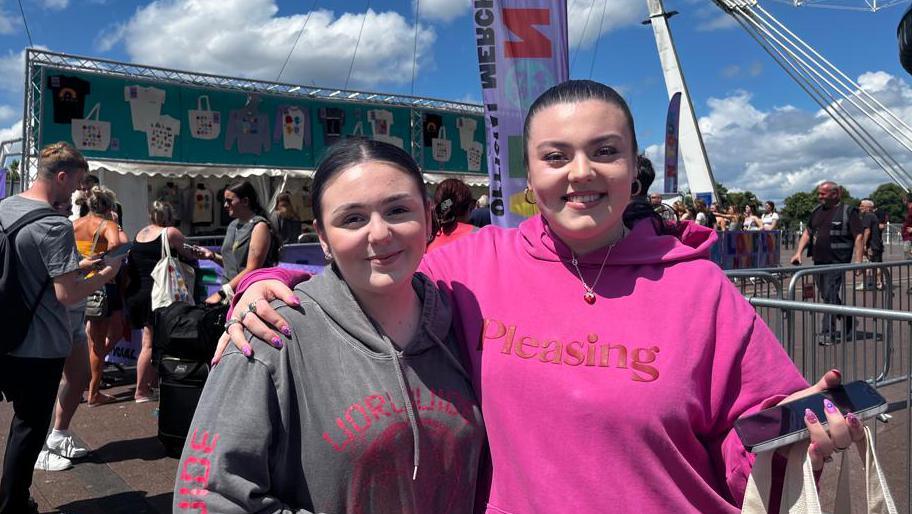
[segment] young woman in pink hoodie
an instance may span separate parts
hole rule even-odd
[[[633,512],[738,513],[753,460],[732,428],[738,417],[838,384],[841,376],[832,370],[810,389],[767,326],[708,256],[715,232],[688,222],[672,227],[655,218],[649,208],[623,216],[632,197],[649,187],[637,177],[637,144],[632,116],[624,100],[610,87],[590,81],[567,81],[546,91],[531,107],[524,126],[528,186],[525,199],[541,211],[514,229],[487,227],[424,256],[420,270],[436,283],[453,305],[486,425],[492,463],[486,514]],[[832,453],[863,437],[860,421],[827,405],[828,433],[812,413],[805,420],[811,432],[810,458],[818,470]],[[241,305],[263,298],[290,298],[288,286],[306,277],[275,268],[246,279]],[[274,311],[261,308],[244,323],[264,340],[272,340],[286,324]],[[240,348],[247,346],[240,327],[233,327],[231,337]],[[687,308],[667,298],[688,298]]]

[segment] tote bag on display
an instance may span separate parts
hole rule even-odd
[[[432,151],[433,159],[441,163],[450,161],[452,148],[452,141],[446,139],[446,131],[445,127],[440,127],[437,137],[432,139]]]
[[[468,171],[480,171],[483,152],[483,146],[481,143],[473,141],[469,145],[466,151],[467,155]]]
[[[192,267],[180,262],[178,258],[172,256],[167,236],[166,228],[161,234],[162,251],[160,260],[152,271],[153,285],[151,295],[152,311],[168,306],[175,302],[182,302],[192,305],[194,302],[192,294],[192,289],[195,277],[195,273]]]
[[[204,140],[210,140],[215,139],[219,136],[221,127],[220,118],[220,112],[211,110],[210,100],[207,95],[198,96],[197,109],[188,111],[190,129],[192,138]],[[202,104],[205,99],[205,106]]]
[[[83,119],[73,119],[71,123],[71,135],[75,147],[80,150],[106,151],[110,145],[111,133],[111,126],[110,122],[100,121],[100,103],[96,103],[87,116]]]
[[[841,453],[841,460],[834,507],[834,514],[849,514],[853,512],[866,512],[870,514],[897,514],[897,509],[888,487],[886,479],[875,452],[874,441],[869,427],[865,426],[865,446],[863,467],[867,496],[864,510],[853,511],[849,478],[850,454],[857,452],[852,447]],[[813,468],[807,453],[809,441],[793,444],[789,450],[780,505],[779,514],[822,514]],[[757,455],[746,489],[742,510],[742,514],[766,514],[768,510],[771,482],[773,450]]]

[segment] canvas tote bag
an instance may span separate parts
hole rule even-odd
[[[219,136],[221,127],[220,113],[211,109],[210,101],[207,95],[198,96],[197,109],[188,111],[189,123],[192,137],[197,139],[206,140],[210,140],[215,139]],[[205,106],[202,104],[205,99]]]
[[[194,283],[195,273],[191,266],[181,263],[178,258],[172,256],[167,236],[167,229],[163,229],[161,235],[161,243],[162,247],[161,258],[152,271],[153,283],[151,295],[152,310],[154,311],[162,307],[166,307],[175,302],[181,302],[193,305],[192,287]]]
[[[441,127],[438,132],[438,136],[432,139],[432,156],[434,160],[442,163],[450,161],[452,150],[452,141],[448,140],[446,136],[446,131],[445,127]]]
[[[809,441],[795,444],[790,448],[784,481],[779,514],[822,514],[811,462],[807,455]],[[870,514],[897,514],[897,510],[875,452],[872,435],[869,427],[865,426],[865,446],[864,467],[867,493],[866,512]],[[774,451],[769,451],[757,455],[747,486],[741,514],[768,514],[771,477],[772,458]],[[840,471],[838,479],[834,514],[849,514],[851,510],[851,491],[849,481],[849,453],[855,453],[851,448],[841,454]]]
[[[111,126],[110,122],[100,121],[100,103],[96,103],[87,116],[83,119],[73,119],[71,122],[71,134],[75,147],[80,150],[106,151],[110,145],[111,135]]]

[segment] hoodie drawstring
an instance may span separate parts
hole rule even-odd
[[[389,346],[392,353],[394,366],[396,370],[396,374],[411,429],[413,438],[413,481],[416,480],[419,465],[420,457],[419,429],[415,412],[411,397],[408,393],[404,375],[399,361],[400,353],[396,348],[388,337],[384,336],[382,338]]]

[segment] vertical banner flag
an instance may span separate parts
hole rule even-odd
[[[483,96],[487,134],[488,166],[492,223],[499,226],[517,226],[522,220],[536,212],[535,206],[524,201],[524,190],[527,184],[525,167],[523,161],[523,124],[525,115],[532,102],[542,93],[555,84],[567,80],[569,76],[566,7],[566,0],[474,0],[474,18],[477,52]]]
[[[681,98],[681,92],[676,92],[671,99],[667,115],[665,145],[664,193],[676,193],[678,190],[678,169],[679,129]]]

